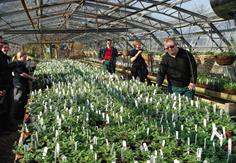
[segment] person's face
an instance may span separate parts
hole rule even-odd
[[[19,61],[26,61],[27,57],[28,56],[24,54],[20,54],[22,55],[18,55],[20,56],[16,59]]]
[[[2,52],[6,54],[7,54],[9,50],[10,50],[9,45],[3,45],[2,48]]]
[[[112,46],[112,42],[111,41],[107,41],[106,43],[107,47],[111,47]]]
[[[177,52],[177,47],[175,43],[173,42],[175,41],[170,41],[172,40],[169,41],[165,43],[164,44],[164,48],[165,52],[167,52],[172,55],[175,55]]]
[[[141,43],[137,43],[135,47],[137,49],[141,49]]]

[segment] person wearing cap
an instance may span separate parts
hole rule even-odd
[[[105,48],[101,48],[99,51],[98,57],[101,61],[102,60],[103,65],[104,69],[105,69],[111,74],[115,73],[116,63],[116,57],[117,57],[122,54],[121,53],[117,51],[117,49],[113,47],[112,42],[112,40],[111,39],[107,39],[106,42],[106,46]]]
[[[166,38],[164,41],[164,45],[165,55],[163,56],[157,76],[157,85],[160,86],[162,85],[165,77],[166,75],[168,84],[167,90],[169,93],[173,93],[177,94],[184,95],[192,99],[193,99],[194,95],[195,86],[197,78],[197,65],[195,60],[192,54],[188,51],[182,48],[178,47],[177,48],[176,40],[173,38]]]

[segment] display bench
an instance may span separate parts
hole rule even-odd
[[[16,148],[16,153],[23,155],[22,162],[171,162],[175,161],[182,162],[233,162],[235,159],[235,124],[228,115],[214,105],[210,105],[197,100],[191,100],[185,97],[172,95],[163,94],[161,90],[153,85],[147,86],[135,80],[111,79],[109,73],[98,68],[92,64],[86,64],[76,61],[67,60],[59,62],[55,61],[48,63],[39,64],[36,71],[43,74],[51,73],[49,80],[53,83],[51,87],[44,90],[33,91],[32,102],[28,107],[31,113],[33,122],[23,126],[23,131],[30,133],[27,139]]]
[[[196,93],[197,93],[210,96],[214,98],[218,98],[224,100],[228,102],[236,102],[236,95],[234,94],[232,94],[224,92],[218,92],[208,88],[200,87],[202,86],[198,84],[196,88]],[[130,72],[129,68],[125,67],[125,69],[122,64],[117,64],[117,66],[116,70],[119,72],[127,74],[130,74]],[[150,79],[154,82],[156,82],[156,75],[151,74],[147,77]],[[91,60],[90,60],[91,62],[96,64],[101,65],[101,62],[99,60],[93,59]],[[89,61],[88,59],[83,60],[85,61]]]

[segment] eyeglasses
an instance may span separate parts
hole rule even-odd
[[[164,50],[168,50],[169,48],[173,49],[175,46],[176,45],[171,45],[171,46],[164,48]]]

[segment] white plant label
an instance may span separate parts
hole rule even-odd
[[[163,159],[163,152],[161,148],[160,150],[160,154]]]
[[[93,138],[93,144],[96,145],[97,145],[97,137],[95,135]]]
[[[126,149],[127,147],[126,141],[124,139],[122,142],[122,147]]]
[[[107,113],[106,118],[106,123],[109,124],[110,123],[109,116]]]
[[[78,142],[76,140],[75,145],[75,150],[77,150],[78,146]]]
[[[180,132],[176,131],[176,138],[178,141],[179,137],[179,133]]]
[[[197,132],[195,135],[195,144],[197,144],[198,136]]]
[[[148,127],[147,129],[146,133],[147,131],[147,136],[149,136],[150,129]]]
[[[166,146],[165,145],[165,140],[163,140],[162,143],[162,147]]]
[[[35,135],[37,143],[38,143],[39,139],[38,138],[38,132],[36,131]]]
[[[224,140],[223,135],[224,134],[220,134],[220,144],[221,148],[223,144],[223,138]]]
[[[194,105],[194,101],[192,100],[190,102],[192,107]]]
[[[175,158],[174,163],[181,163],[176,159]]]
[[[88,123],[89,119],[89,115],[90,114],[86,113],[86,120]]]
[[[95,151],[94,159],[95,157],[95,163],[97,159],[97,153]]]
[[[201,161],[202,152],[202,148],[197,148],[197,160],[200,161]]]
[[[144,151],[148,151],[148,147],[146,143],[143,143],[143,147]]]
[[[190,137],[188,137],[187,140],[187,145],[190,146]]]
[[[224,139],[226,136],[226,132],[225,127],[222,127]]]
[[[206,149],[206,138],[204,138],[204,149]]]
[[[122,105],[120,108],[120,112],[123,113],[124,111],[124,109]]]
[[[228,140],[228,154],[231,155],[232,151],[232,139],[230,137]]]
[[[157,150],[155,150],[154,153],[155,156],[157,156]]]
[[[108,139],[105,139],[107,146],[109,145]]]
[[[204,127],[207,127],[207,121],[204,117],[203,121]]]
[[[56,143],[56,151],[58,157],[60,152],[60,147],[59,143]]]
[[[44,147],[43,151],[43,155],[42,159],[46,159],[45,158],[47,155],[48,147]]]
[[[123,119],[121,115],[120,118],[120,123],[123,123]]]
[[[164,115],[163,114],[161,115],[160,124],[161,124],[163,120]]]

